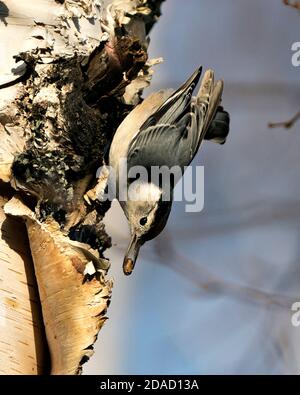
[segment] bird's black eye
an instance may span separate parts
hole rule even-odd
[[[147,217],[144,217],[140,219],[140,225],[144,226],[147,222]]]

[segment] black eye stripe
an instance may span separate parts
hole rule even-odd
[[[140,220],[140,225],[144,226],[147,222],[147,217],[142,217]]]

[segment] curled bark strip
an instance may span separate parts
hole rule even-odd
[[[112,283],[104,278],[105,270],[100,269],[91,275],[85,273],[86,266],[90,261],[85,253],[80,250],[88,247],[84,245],[76,246],[69,243],[69,239],[62,235],[55,222],[50,220],[45,223],[38,222],[33,213],[18,198],[14,198],[5,205],[5,213],[25,219],[39,292],[51,361],[51,374],[76,374],[80,372],[82,363],[89,359],[93,352],[93,346],[99,331],[106,319],[106,312],[110,299]],[[101,260],[95,256],[94,258],[101,266]]]

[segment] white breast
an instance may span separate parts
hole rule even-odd
[[[145,201],[150,202],[155,202],[159,201],[162,192],[160,188],[154,184],[153,183],[149,183],[143,182],[144,183],[135,182],[130,185],[130,186],[128,190],[128,200],[133,201],[137,201],[141,202]]]

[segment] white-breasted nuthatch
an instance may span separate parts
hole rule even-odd
[[[223,81],[214,82],[214,74],[212,70],[206,71],[197,96],[193,98],[192,94],[199,80],[203,68],[199,68],[192,75],[178,90],[173,93],[168,90],[162,90],[152,94],[139,105],[126,117],[117,130],[111,145],[109,155],[109,165],[114,171],[115,176],[114,183],[116,196],[129,222],[131,234],[131,240],[124,258],[123,269],[125,274],[131,274],[135,264],[141,245],[157,236],[165,226],[171,210],[173,189],[178,179],[174,180],[173,184],[164,185],[151,179],[135,181],[131,195],[126,193],[134,182],[127,175],[134,166],[141,166],[149,172],[152,167],[179,167],[183,170],[190,164],[197,152],[203,139],[213,140],[219,143],[224,143],[229,131],[229,115],[220,105],[223,88]],[[120,158],[126,162],[126,166],[121,166]],[[121,177],[127,181],[119,183]],[[171,196],[171,199],[164,199],[165,196]]]

